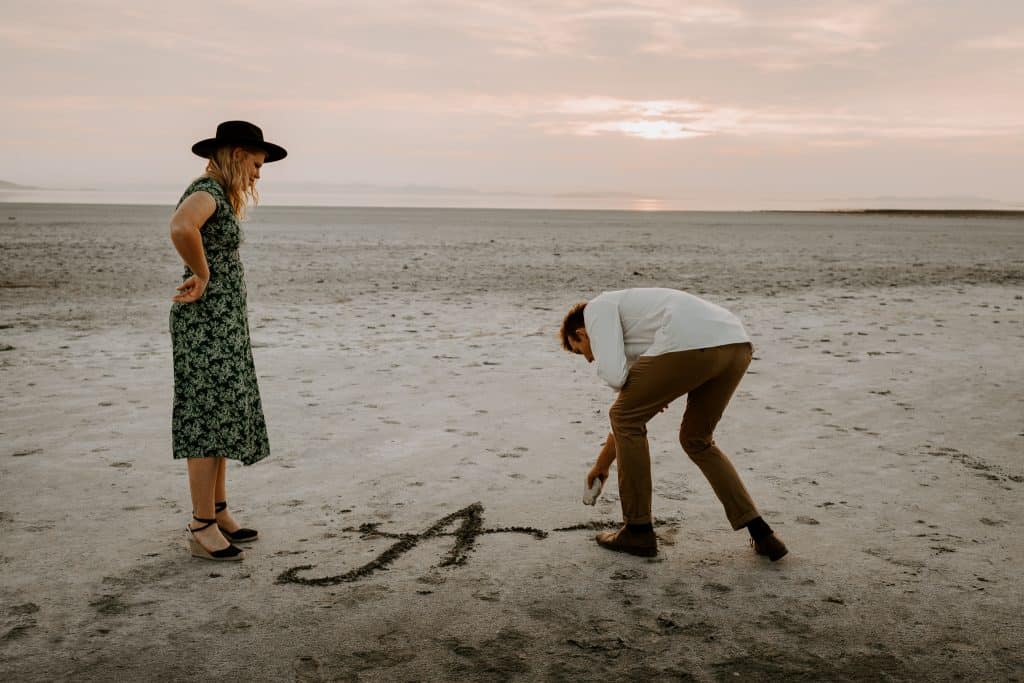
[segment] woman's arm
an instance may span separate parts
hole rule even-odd
[[[189,303],[196,301],[202,297],[210,278],[210,274],[200,230],[216,209],[216,202],[208,192],[197,191],[187,197],[180,205],[170,220],[170,234],[172,242],[182,259],[194,274],[183,282],[176,290],[180,293],[171,299],[176,302]]]

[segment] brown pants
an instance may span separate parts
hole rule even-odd
[[[752,358],[752,347],[749,342],[640,358],[631,368],[627,381],[609,412],[616,451],[619,491],[624,520],[628,523],[651,523],[652,482],[646,423],[673,400],[686,394],[687,400],[679,437],[683,449],[701,470],[724,507],[728,519],[734,529],[738,529],[760,515],[729,458],[714,443],[713,432]]]

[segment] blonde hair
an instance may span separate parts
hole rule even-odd
[[[258,204],[259,196],[255,186],[255,179],[245,186],[240,163],[234,155],[234,150],[241,148],[236,146],[223,146],[216,149],[209,158],[205,173],[221,185],[234,212],[238,218],[244,219],[246,214],[246,207],[250,203],[254,206]]]

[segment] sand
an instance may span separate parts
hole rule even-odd
[[[1024,428],[1024,226],[1019,218],[754,214],[654,214],[506,211],[259,209],[245,231],[252,339],[274,455],[256,466],[229,469],[230,503],[238,519],[263,535],[242,564],[210,563],[189,557],[183,537],[190,509],[183,463],[170,459],[171,356],[166,313],[180,267],[166,232],[167,208],[4,204],[0,209],[0,680],[586,681],[591,680],[1023,680],[1022,513]],[[554,336],[564,310],[578,299],[627,286],[675,286],[703,295],[741,315],[755,341],[755,359],[717,433],[768,520],[791,548],[789,556],[774,565],[752,553],[745,532],[732,532],[706,481],[677,445],[681,400],[650,424],[660,556],[650,561],[598,548],[591,536],[620,519],[614,476],[594,508],[581,505],[582,479],[605,437],[612,393],[583,361],[559,350]]]

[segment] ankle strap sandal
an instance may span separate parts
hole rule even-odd
[[[257,530],[248,528],[240,528],[232,532],[219,525],[218,526],[221,532],[228,540],[234,543],[241,543],[254,541],[258,539],[259,535]],[[219,513],[227,509],[227,501],[220,501],[215,503],[215,511]]]
[[[204,524],[199,527],[193,529],[190,525],[186,527],[191,553],[195,557],[217,561],[236,561],[244,559],[243,551],[234,545],[230,545],[226,548],[211,551],[204,546],[195,536],[195,532],[201,531],[216,523],[216,519],[207,519],[199,518],[193,515],[194,520]]]

